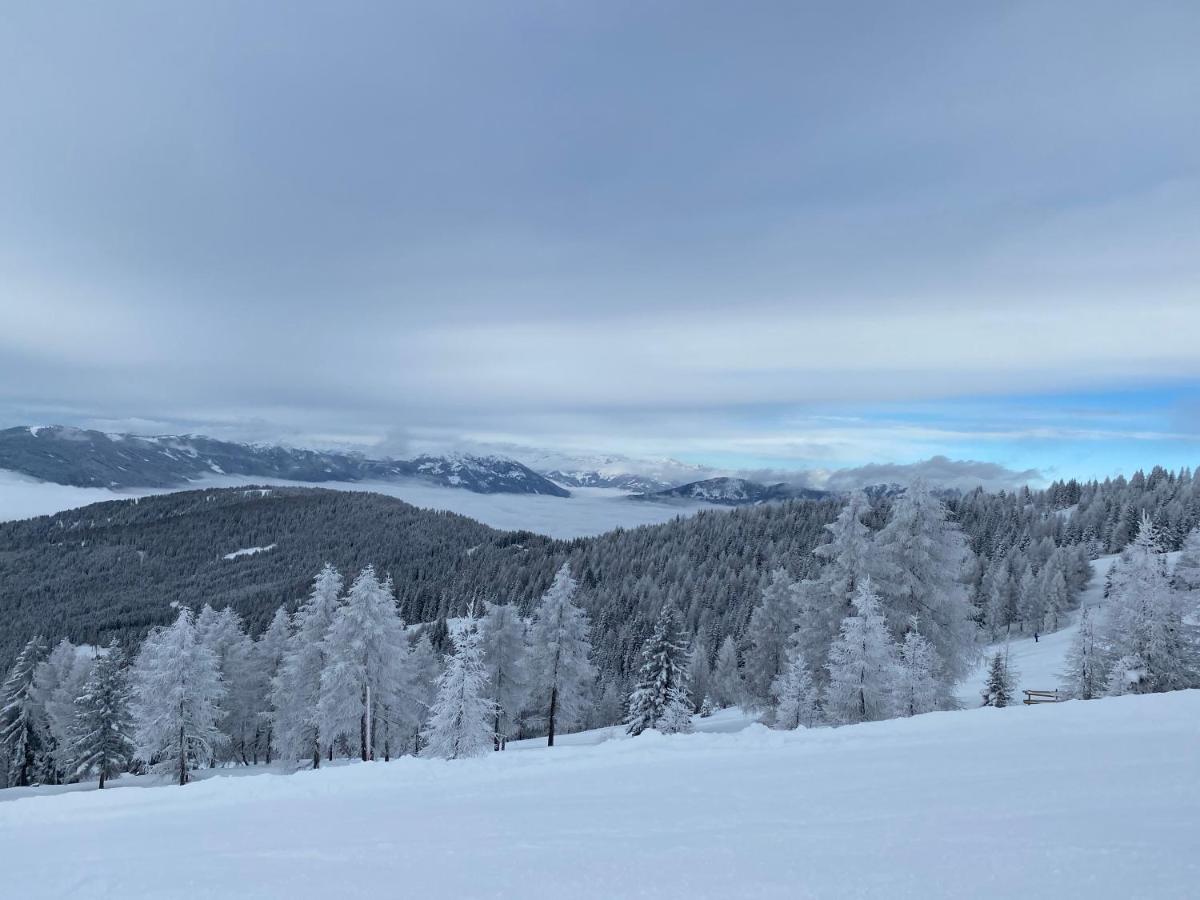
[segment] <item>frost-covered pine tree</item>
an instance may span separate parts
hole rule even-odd
[[[1063,675],[1068,693],[1076,699],[1093,699],[1103,695],[1108,679],[1108,670],[1104,649],[1096,634],[1095,623],[1085,608],[1081,615],[1080,624],[1070,646],[1066,660],[1066,670]]]
[[[311,759],[314,768],[319,768],[323,749],[332,752],[332,743],[322,744],[319,730],[318,705],[320,694],[321,674],[325,667],[325,639],[337,613],[343,581],[342,577],[332,565],[326,564],[315,579],[309,596],[293,616],[292,633],[278,673],[271,683],[270,699],[275,747],[281,757],[294,760]]]
[[[812,727],[820,721],[820,691],[814,683],[809,668],[798,643],[794,640],[787,668],[775,680],[772,686],[772,694],[775,704],[772,711],[772,724],[776,729],[791,730],[801,727]]]
[[[989,665],[987,678],[982,696],[983,706],[987,706],[1001,708],[1009,705],[1013,702],[1015,674],[1010,667],[1007,650],[994,654]]]
[[[627,732],[632,735],[641,734],[644,730],[654,728],[665,734],[691,731],[691,708],[687,690],[686,675],[689,663],[689,650],[679,624],[678,614],[673,606],[668,603],[661,611],[651,635],[643,645],[638,680],[628,702]]]
[[[130,691],[124,653],[115,638],[104,653],[95,658],[83,688],[74,702],[75,718],[71,748],[75,777],[82,778],[98,776],[100,790],[104,788],[107,780],[127,770],[134,753],[133,733],[134,729],[130,706]]]
[[[702,701],[699,713],[700,717],[705,718],[712,717],[714,710],[714,705],[710,696],[706,695]]]
[[[740,703],[743,694],[742,679],[736,642],[730,635],[721,643],[713,673],[712,684],[713,694],[717,704],[723,709]]]
[[[34,683],[37,667],[47,653],[46,644],[40,636],[34,636],[26,644],[14,662],[0,690],[0,749],[8,763],[7,782],[9,786],[28,786],[33,783],[44,750],[42,721],[43,713],[38,702]]]
[[[911,716],[933,711],[937,706],[937,683],[935,673],[936,659],[932,648],[915,627],[906,633],[903,641],[898,647],[898,661],[896,670],[895,703],[897,714],[904,716]]]
[[[267,764],[271,763],[273,754],[275,711],[272,702],[272,686],[281,669],[284,658],[289,649],[291,621],[285,607],[280,606],[276,611],[269,625],[254,643],[254,689],[256,693],[255,705],[258,710],[258,732],[254,747],[254,759],[257,764],[259,752],[263,753]]]
[[[917,617],[920,633],[928,640],[936,656],[939,705],[953,707],[953,686],[964,678],[977,657],[975,614],[963,576],[971,553],[958,526],[949,520],[946,508],[922,480],[917,480],[895,501],[890,519],[874,541],[881,558],[877,566],[882,573],[877,587],[894,638],[899,639]]]
[[[153,629],[143,643],[130,673],[131,709],[135,725],[137,754],[160,773],[176,772],[180,786],[187,783],[191,769],[212,759],[228,739],[217,724],[221,714],[220,703],[225,693],[217,657],[199,638],[194,616],[189,608],[183,607],[173,625]]]
[[[493,726],[496,750],[502,750],[515,729],[519,714],[528,698],[528,679],[526,664],[525,624],[514,605],[487,603],[486,611],[479,624],[479,638],[483,664],[487,678],[487,697],[495,706],[495,719]]]
[[[692,651],[686,680],[688,685],[690,703],[693,710],[698,712],[704,700],[709,696],[712,689],[712,673],[709,661],[708,649],[703,643],[698,641]]]
[[[556,731],[580,720],[597,672],[590,660],[589,620],[586,613],[572,602],[578,585],[571,575],[568,564],[564,563],[557,573],[551,586],[542,597],[530,634],[530,671],[531,703],[540,717],[544,717],[548,736],[547,746],[553,746]]]
[[[323,743],[332,743],[340,737],[357,743],[362,761],[374,760],[380,735],[376,728],[380,715],[401,707],[401,690],[407,679],[408,647],[404,625],[399,615],[390,582],[381,583],[369,565],[356,578],[349,591],[345,603],[340,607],[324,641],[326,664],[321,676],[318,708]]]
[[[71,777],[73,769],[71,749],[75,712],[74,702],[89,675],[94,654],[86,648],[79,648],[64,638],[37,667],[34,682],[34,690],[43,715],[43,744],[48,765],[43,775],[44,780],[57,782]]]
[[[480,635],[472,610],[467,623],[453,638],[455,649],[448,659],[446,669],[438,680],[436,698],[432,708],[426,732],[423,754],[444,759],[458,759],[482,755],[493,747],[495,738],[494,724],[496,713],[495,705],[488,695],[488,677],[484,666]]]
[[[870,510],[870,501],[862,491],[854,491],[850,496],[835,521],[825,526],[830,536],[829,541],[815,548],[812,553],[825,562],[817,576],[802,583],[798,595],[799,610],[798,649],[809,665],[814,682],[823,686],[827,677],[828,650],[836,638],[843,618],[852,612],[853,599],[859,583],[871,574],[872,556],[871,531],[861,520]]]
[[[773,572],[750,619],[746,634],[748,644],[744,661],[744,679],[747,705],[759,709],[769,709],[771,704],[771,685],[787,666],[790,639],[796,628],[799,611],[799,587],[781,567]]]
[[[1187,595],[1171,586],[1157,530],[1144,512],[1138,533],[1113,569],[1105,634],[1113,661],[1110,671],[1108,690],[1111,694],[1160,692],[1200,686],[1200,655],[1195,627],[1186,618],[1189,611]]]
[[[885,719],[893,714],[893,698],[896,670],[896,649],[870,577],[859,584],[854,597],[854,612],[843,620],[838,637],[830,651],[829,664],[829,683],[826,694],[825,711],[833,723],[848,724]]]

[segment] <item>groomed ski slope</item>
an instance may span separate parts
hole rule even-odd
[[[738,732],[614,739],[595,745],[509,752],[454,763],[412,758],[292,774],[210,779],[187,786],[36,796],[0,803],[0,850],[4,896],[24,898],[278,898],[385,897],[456,898],[805,898],[1195,897],[1200,875],[1199,691],[1041,706],[976,709],[842,728],[780,733],[754,724]]]

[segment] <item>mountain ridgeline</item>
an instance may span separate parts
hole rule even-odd
[[[259,446],[223,441],[196,435],[147,437],[57,426],[37,428],[21,427],[0,430],[0,467],[48,482],[85,487],[134,488],[173,488],[208,477],[223,475],[281,479],[311,483],[389,481],[412,478],[481,493],[542,494],[567,498],[569,491],[514,460],[487,456],[420,456],[410,460],[372,459],[357,453],[322,452],[276,446]]]

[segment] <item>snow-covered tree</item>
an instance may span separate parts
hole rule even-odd
[[[798,641],[793,641],[787,667],[775,680],[772,686],[774,705],[772,712],[772,726],[779,729],[792,730],[801,727],[811,727],[820,721],[820,692],[814,682]]]
[[[723,709],[740,703],[743,694],[741,673],[736,642],[730,635],[721,644],[712,676],[712,690],[715,701]]]
[[[933,650],[928,641],[914,628],[906,633],[903,641],[899,646],[895,690],[895,707],[898,714],[904,716],[918,715],[934,710],[937,705],[937,681],[934,673],[936,660]]]
[[[706,718],[711,717],[714,711],[714,705],[710,696],[706,695],[703,700],[700,707],[699,714],[701,718]]]
[[[444,668],[441,656],[434,648],[428,634],[423,632],[411,647],[408,661],[409,677],[405,699],[407,703],[403,717],[407,725],[412,752],[415,756],[421,752],[421,737],[427,726],[430,714],[437,695],[438,683]]]
[[[43,741],[42,712],[39,706],[34,682],[38,665],[48,652],[45,643],[41,636],[34,636],[26,644],[14,662],[0,690],[0,748],[9,765],[7,780],[10,786],[27,786],[33,783],[44,751]]]
[[[643,646],[638,680],[629,700],[626,723],[628,734],[637,735],[650,728],[666,733],[686,732],[691,730],[691,706],[687,691],[686,676],[689,663],[689,648],[680,628],[678,614],[673,606],[668,604],[661,611],[652,633]]]
[[[977,657],[975,614],[963,576],[970,553],[961,531],[948,517],[946,508],[922,480],[915,481],[895,502],[889,521],[874,541],[880,555],[878,569],[882,573],[877,586],[894,639],[900,640],[915,619],[920,632],[933,648],[938,663],[935,669],[941,705],[953,706],[953,685],[962,680]]]
[[[748,646],[744,662],[744,679],[747,706],[766,710],[771,704],[771,685],[787,666],[790,639],[796,628],[799,611],[799,587],[781,567],[773,572],[750,619],[747,631]]]
[[[504,749],[507,740],[513,733],[520,713],[528,697],[528,678],[526,667],[525,624],[514,605],[488,603],[479,625],[480,650],[487,679],[487,698],[493,703],[495,710],[493,729],[496,750]]]
[[[825,705],[826,714],[833,723],[847,724],[884,719],[892,715],[896,667],[896,649],[881,608],[879,597],[869,576],[858,585],[853,601],[854,612],[843,620],[838,637],[830,651],[828,667],[830,676]]]
[[[482,755],[493,747],[496,735],[494,729],[496,706],[488,696],[488,677],[484,667],[480,636],[472,610],[468,622],[453,638],[455,649],[448,659],[446,670],[438,679],[436,700],[433,705],[426,732],[424,754],[445,759],[457,759]]]
[[[704,700],[712,692],[712,672],[709,661],[708,648],[701,642],[697,642],[692,651],[686,680],[691,708],[698,712]]]
[[[206,604],[196,618],[196,630],[198,638],[213,654],[217,661],[225,693],[221,705],[219,724],[227,739],[219,745],[225,752],[221,759],[238,761],[248,765],[258,729],[259,695],[257,688],[253,643],[247,635],[240,615],[229,606],[216,610]],[[214,755],[214,765],[218,758]]]
[[[1108,669],[1104,648],[1097,635],[1094,621],[1085,608],[1082,613],[1078,629],[1072,640],[1066,660],[1066,670],[1063,675],[1069,695],[1078,699],[1093,699],[1103,695],[1108,679]]]
[[[1007,650],[994,654],[989,665],[987,678],[982,696],[982,705],[1000,708],[1011,704],[1014,696],[1015,673],[1010,667]]]
[[[319,767],[323,748],[332,752],[331,743],[322,744],[319,731],[318,706],[320,694],[321,674],[325,667],[325,639],[337,613],[343,581],[341,576],[333,566],[326,564],[314,580],[310,595],[293,616],[292,634],[278,672],[271,685],[271,713],[273,717],[273,740],[277,751],[282,757],[294,760],[311,759],[314,768]]]
[[[815,548],[812,553],[825,562],[816,577],[802,582],[798,594],[799,612],[798,649],[810,667],[812,678],[819,686],[825,683],[829,648],[835,640],[843,618],[852,612],[852,602],[859,583],[871,574],[872,556],[871,531],[861,520],[871,509],[869,498],[861,491],[852,492],[836,520],[825,526],[830,536],[829,541]]]
[[[549,746],[553,746],[556,730],[577,722],[581,717],[596,671],[590,660],[589,620],[586,613],[572,602],[578,585],[571,575],[568,564],[564,563],[555,576],[554,582],[542,597],[530,634],[530,670],[531,703],[546,723]]]
[[[1174,572],[1174,583],[1177,589],[1184,591],[1200,593],[1200,527],[1189,532],[1182,545],[1180,554],[1177,560]]]
[[[138,755],[158,772],[176,772],[180,786],[187,783],[191,769],[212,759],[227,738],[219,727],[220,703],[225,693],[216,656],[199,638],[195,619],[190,609],[183,607],[173,625],[153,629],[142,644],[130,675],[133,714]]]
[[[377,747],[377,719],[400,706],[403,699],[401,691],[407,680],[408,647],[404,625],[399,615],[390,582],[381,583],[369,565],[357,577],[349,590],[345,604],[339,607],[324,642],[326,664],[321,675],[318,709],[323,743],[331,743],[340,737],[353,741],[356,737],[362,761],[374,760]]]
[[[74,701],[79,695],[90,672],[94,655],[85,648],[79,648],[64,638],[37,667],[34,682],[34,691],[43,716],[43,741],[48,771],[43,773],[49,780],[58,781],[72,776],[73,768],[71,750],[75,713]]]
[[[1189,609],[1186,595],[1171,586],[1157,530],[1144,513],[1138,532],[1112,570],[1105,636],[1112,662],[1107,689],[1111,694],[1160,692],[1194,687],[1200,684],[1200,664],[1195,627],[1186,620]]]
[[[130,691],[124,653],[115,639],[104,653],[95,658],[82,690],[74,702],[75,716],[71,746],[71,755],[74,765],[74,776],[79,778],[98,777],[100,790],[104,788],[107,780],[127,770],[134,753],[133,733],[134,729],[130,706]]]
[[[253,685],[256,697],[255,704],[258,711],[258,734],[255,742],[254,759],[256,763],[260,751],[264,754],[266,763],[271,764],[273,754],[275,711],[272,704],[272,686],[282,667],[284,658],[289,650],[291,621],[285,607],[280,606],[276,611],[269,625],[254,643],[254,657]]]

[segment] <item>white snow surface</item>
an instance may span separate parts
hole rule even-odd
[[[252,547],[240,549],[223,555],[223,560],[235,560],[241,557],[257,555],[259,553],[268,552],[276,548],[277,544],[273,543],[269,545]]]
[[[833,729],[774,733],[757,724],[726,733],[609,739],[581,734],[551,750],[533,748],[450,762],[411,758],[260,777],[213,777],[188,785],[24,796],[0,805],[5,896],[26,898],[304,898],[408,896],[427,898],[958,898],[1195,897],[1200,789],[1194,754],[1200,743],[1200,690],[1030,707],[968,710]]]
[[[314,483],[234,476],[216,476],[171,489],[117,490],[68,486],[40,481],[0,469],[0,521],[52,514],[97,502],[210,487],[235,487],[254,484],[376,492],[400,499],[419,507],[456,512],[502,530],[527,530],[563,539],[596,535],[618,528],[660,523],[707,508],[725,509],[701,503],[665,504],[629,501],[627,491],[605,488],[572,488],[570,498],[528,494],[484,494],[412,480],[388,482],[334,482]]]

